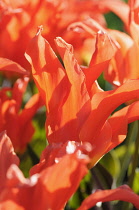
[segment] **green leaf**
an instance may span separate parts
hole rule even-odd
[[[138,194],[139,194],[139,168],[136,168],[135,173],[133,184],[133,191]]]
[[[117,156],[115,151],[113,150],[111,151],[104,156],[100,161],[100,162],[104,167],[105,168],[106,168],[111,175],[116,178],[120,172],[121,169],[120,162]]]

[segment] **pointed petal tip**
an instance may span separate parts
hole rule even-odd
[[[36,36],[40,35],[43,30],[43,25],[42,25],[38,26],[38,27],[37,31]]]
[[[0,134],[0,138],[4,138],[7,137],[7,133],[6,130],[2,131]]]
[[[106,33],[106,32],[102,30],[99,30],[97,33],[101,35],[107,34]]]
[[[62,38],[63,37],[56,37],[55,40],[57,42],[62,42],[60,43],[65,42]]]

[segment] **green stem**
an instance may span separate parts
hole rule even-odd
[[[139,120],[138,122],[138,131],[137,138],[135,144],[135,151],[133,156],[132,165],[132,169],[131,174],[129,178],[129,185],[132,189],[133,185],[133,184],[135,173],[136,168],[138,164],[138,160],[139,148]]]
[[[132,158],[131,173],[129,177],[129,179],[128,184],[131,189],[133,188],[133,184],[135,175],[136,168],[138,164],[139,147],[139,120],[138,122],[138,133],[136,138],[135,145],[134,153]],[[122,209],[124,210],[124,209],[128,210],[130,209],[130,205],[129,203],[125,203],[124,202],[123,207]]]
[[[132,143],[135,138],[135,132],[136,126],[136,122],[133,122],[130,126],[128,133],[128,135],[125,142],[126,150],[126,152],[123,159],[121,167],[122,169],[120,174],[117,180],[117,186],[120,186],[123,182],[125,175],[126,172],[130,161],[131,145],[131,141]]]

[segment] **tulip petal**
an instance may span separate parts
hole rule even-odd
[[[34,133],[34,128],[32,124],[32,119],[35,114],[39,108],[43,105],[38,94],[34,95],[26,104],[24,108],[24,109],[21,110],[21,106],[22,98],[27,86],[29,78],[25,77],[21,79],[18,79],[14,84],[13,88],[9,89],[5,88],[0,91],[1,96],[0,107],[0,119],[1,117],[0,126],[0,131],[6,130],[8,135],[10,138],[12,142],[14,149],[19,152],[23,152],[27,144],[31,139]],[[11,96],[7,96],[6,94],[7,92],[5,91],[11,91]]]
[[[29,61],[32,65],[33,76],[42,97],[45,101],[48,113],[47,117],[46,126],[48,138],[48,142],[58,142],[70,140],[74,140],[79,141],[79,136],[78,138],[77,132],[81,126],[84,120],[90,112],[90,100],[85,84],[85,78],[83,73],[77,62],[74,57],[73,52],[72,46],[68,44],[61,38],[56,38],[56,45],[64,63],[65,70],[48,43],[42,36],[38,33],[31,43],[27,51],[26,56]]]
[[[67,141],[69,142],[61,143],[53,143],[47,146],[42,153],[40,160],[40,162],[36,165],[32,167],[30,171],[30,175],[35,175],[33,174],[39,173],[45,169],[46,168],[55,164],[56,163],[58,163],[64,155],[68,154],[72,154],[75,153],[80,150],[80,156],[82,156],[82,154],[89,154],[91,152],[92,148],[90,144],[86,143],[87,144],[82,144],[72,141]]]
[[[19,209],[31,209],[38,210],[39,208],[42,210],[49,209],[62,210],[67,202],[78,187],[81,180],[86,174],[88,172],[87,165],[89,161],[88,157],[77,150],[73,149],[71,154],[70,152],[66,154],[65,150],[62,158],[56,159],[57,155],[55,152],[55,160],[52,165],[46,166],[40,172],[33,175],[28,179],[25,179],[22,173],[16,165],[12,164],[9,168],[7,174],[6,186],[3,190],[2,195],[0,198],[0,207],[3,209],[9,209],[9,208],[13,210],[15,207]],[[47,159],[51,159],[51,154],[50,149],[53,153],[53,148],[48,148],[48,152],[50,155]],[[57,146],[59,147],[59,153],[61,153],[61,147]],[[67,146],[70,147],[70,142]],[[39,191],[39,196],[37,195]],[[54,159],[54,154],[53,157]]]
[[[139,120],[139,108],[138,110],[139,105],[139,101],[132,103],[131,105],[127,106],[124,108],[114,113],[108,120],[109,123],[112,129],[112,135],[111,144],[110,144],[107,152],[121,143],[126,138],[127,132],[127,126],[128,124],[133,122],[137,120]]]
[[[21,113],[20,113],[18,117],[18,121],[19,131],[17,139],[18,141],[16,145],[17,152],[18,151],[24,151],[24,150],[29,142],[30,142],[35,131],[35,130],[32,123],[32,119],[36,113],[37,111],[43,104],[39,94],[34,94],[26,104],[24,108]]]
[[[84,160],[80,160],[76,158],[75,154],[70,154],[72,155],[67,155],[61,159],[61,161],[57,164],[53,165],[53,166],[48,168],[47,173],[44,170],[41,175],[41,181],[46,187],[46,194],[45,198],[48,198],[47,203],[48,201],[47,207],[57,210],[62,209],[67,201],[69,200],[72,195],[77,189],[81,180],[86,174],[88,170],[84,164]],[[62,169],[65,168],[65,170]]]
[[[0,191],[1,191],[6,181],[6,175],[7,171],[11,164],[15,164],[17,165],[19,164],[19,160],[15,153],[14,154],[14,150],[11,142],[9,138],[6,134],[6,132],[2,132],[1,134],[0,132],[0,178],[1,176],[0,181]]]
[[[104,75],[106,79],[107,80],[111,83],[118,86],[122,84],[129,79],[133,79],[138,78],[137,75],[138,74],[136,70],[135,66],[137,66],[137,62],[136,55],[137,51],[133,41],[130,36],[122,32],[115,30],[109,30],[109,32],[111,36],[119,45],[120,46],[117,51],[115,55],[110,64],[111,64],[108,69],[109,70],[105,70]],[[132,71],[133,68],[136,71]]]
[[[47,109],[48,113],[50,110],[48,109],[51,109],[56,108],[50,106],[51,103],[56,105],[59,104],[59,100],[61,93],[61,88],[65,86],[66,86],[67,82],[64,77],[65,75],[64,70],[62,66],[54,52],[47,41],[41,36],[40,32],[40,28],[38,32],[36,35],[31,41],[29,46],[25,54],[26,57],[32,66],[32,73],[35,81],[42,97],[42,98],[46,104]],[[66,97],[67,91],[63,91],[62,94],[63,98]],[[52,97],[54,92],[56,92],[57,96],[53,97]],[[58,87],[60,88],[55,88]]]
[[[76,31],[81,29],[86,32],[86,37],[93,37],[96,41],[93,54],[88,68],[82,68],[86,77],[86,83],[88,91],[92,97],[91,88],[94,82],[105,69],[107,69],[109,62],[115,54],[118,48],[117,47],[116,42],[113,41],[111,37],[107,34],[106,30],[101,26],[94,20],[90,18],[86,20],[82,22],[80,22],[74,23],[70,25],[70,29],[75,30],[77,30]]]
[[[92,149],[90,153],[89,152],[89,156],[91,159],[89,164],[89,168],[90,168],[94,167],[99,160],[103,157],[103,155],[107,153],[109,146],[110,144],[111,146],[112,132],[113,132],[111,127],[109,123],[109,122],[106,121],[97,137],[92,143]]]
[[[90,91],[92,86],[95,80],[97,80],[97,79],[104,70],[107,69],[109,63],[113,56],[114,56],[117,49],[116,46],[112,40],[107,33],[103,32],[104,31],[100,31],[97,33],[96,42],[95,51],[92,56],[89,66],[86,70],[85,68],[84,71],[86,78],[86,82],[88,90],[89,93]],[[92,95],[90,92],[90,96],[92,97]]]
[[[17,63],[6,58],[4,58],[0,57],[0,71],[10,71],[20,73],[25,75],[29,75],[29,72],[28,72],[22,67]]]
[[[111,4],[111,0],[101,0],[101,7],[102,5],[105,9],[106,8],[114,13],[124,22],[127,27],[128,25],[128,21],[130,8],[129,7],[126,3],[120,0],[114,0]]]
[[[100,130],[104,124],[104,123],[113,111],[120,105],[132,99],[138,98],[139,96],[139,80],[129,80],[129,81],[122,85],[118,88],[115,90],[96,93],[92,99],[92,111],[88,118],[84,124],[81,130],[80,135],[81,141],[88,141],[93,143],[97,137],[100,131]]]
[[[118,200],[129,202],[133,204],[138,210],[139,208],[139,196],[134,193],[128,186],[124,185],[115,189],[109,190],[101,190],[94,193],[84,200],[80,207],[76,210],[87,210],[94,206],[99,202],[105,202],[109,201]]]
[[[19,79],[17,80],[14,85],[12,91],[12,99],[16,101],[16,111],[19,112],[21,105],[24,92],[25,93],[29,79],[28,77],[23,77],[25,78]]]

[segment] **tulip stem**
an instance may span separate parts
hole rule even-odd
[[[135,138],[135,134],[136,124],[137,122],[136,121],[132,123],[129,128],[128,135],[125,142],[126,144],[125,143],[126,148],[126,152],[123,159],[121,166],[122,169],[120,174],[117,180],[117,186],[119,186],[123,183],[124,177],[128,167],[130,161],[131,141],[132,143]]]
[[[135,175],[136,168],[138,164],[139,147],[139,120],[138,122],[138,133],[136,138],[135,145],[134,153],[132,158],[131,173],[129,177],[129,179],[128,184],[131,189],[133,188],[133,184]],[[123,205],[123,209],[127,209],[126,210],[130,209],[130,204],[128,203],[124,203]]]
[[[111,176],[103,166],[99,163],[97,163],[97,165],[93,168],[90,170],[93,177],[96,183],[97,187],[98,188],[104,190],[106,187],[107,189],[111,188],[112,182],[112,178]],[[111,206],[110,202],[106,202],[102,204],[102,209],[112,210],[112,206]]]
[[[138,160],[139,148],[139,120],[138,122],[138,131],[137,138],[135,144],[135,151],[133,156],[132,165],[132,169],[131,174],[129,178],[129,185],[132,189],[133,185],[133,184],[135,173],[136,168],[138,164]]]

